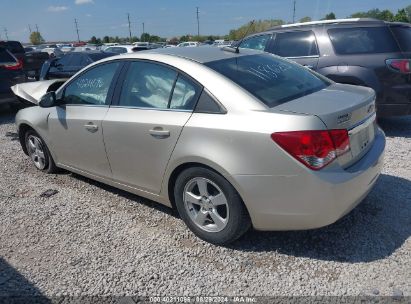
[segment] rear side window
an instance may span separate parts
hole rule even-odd
[[[294,99],[313,93],[327,87],[330,83],[326,79],[316,75],[307,69],[295,63],[289,62],[275,56],[267,54],[262,54],[258,55],[247,55],[205,63],[206,65],[225,76],[240,86],[259,99],[269,107],[273,107]]]
[[[174,83],[177,77],[177,72],[164,66],[147,62],[140,62],[136,61],[131,63],[126,75],[126,77],[122,87],[119,105],[121,106],[145,108],[158,109],[167,109]]]
[[[258,35],[260,36],[255,36],[248,39],[241,43],[240,47],[243,48],[253,49],[258,50],[264,50],[268,41],[270,40],[271,35]]]
[[[354,28],[341,28],[329,29],[328,33],[336,53],[342,55],[360,54],[383,53],[398,52],[399,49],[391,33],[387,27],[358,27]]]
[[[411,52],[411,27],[401,27],[397,26],[399,27],[391,27],[391,29],[394,35],[397,40],[402,51],[407,52]]]
[[[315,56],[319,55],[315,36],[312,31],[300,31],[296,32],[292,32],[280,33],[276,34],[273,51],[274,54],[284,57],[294,57]]]
[[[15,63],[16,61],[13,57],[6,49],[2,48],[0,48],[0,64],[11,63]]]
[[[199,87],[186,77],[182,75],[179,75],[173,90],[173,94],[171,99],[169,109],[175,109],[190,110],[194,109],[200,89]]]
[[[23,53],[25,52],[23,47],[20,42],[16,41],[7,41],[5,42],[0,42],[0,46],[2,46],[6,48],[12,53],[14,54],[19,53]]]

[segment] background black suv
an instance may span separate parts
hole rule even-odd
[[[7,49],[0,46],[0,104],[5,103],[12,105],[16,104],[17,100],[10,88],[12,86],[16,84],[21,83],[26,81],[26,77],[23,71],[21,61],[19,60],[9,51]]]
[[[396,23],[370,19],[346,19],[344,20],[331,20],[279,26],[265,32],[248,36],[240,42],[240,47],[262,50],[290,59],[314,70],[337,82],[341,83],[368,86],[374,89],[377,94],[377,116],[391,116],[411,114],[411,25],[404,23]]]

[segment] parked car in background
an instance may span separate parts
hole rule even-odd
[[[112,56],[117,54],[113,53],[96,51],[89,51],[87,52],[72,52],[68,53],[60,58],[55,58],[45,62],[41,70],[40,77],[41,80],[56,79],[62,79],[69,78],[86,66],[94,62],[104,58]]]
[[[63,46],[59,49],[64,53],[65,53],[73,51],[75,48],[71,46]]]
[[[145,50],[148,48],[144,47],[140,47],[132,45],[118,45],[114,46],[111,46],[104,49],[104,52],[115,53],[117,54],[130,53],[136,52],[141,50]]]
[[[292,24],[279,26],[265,32],[252,35],[241,41],[240,47],[266,51],[292,60],[318,72],[337,82],[372,87],[377,93],[376,103],[378,116],[388,116],[407,115],[411,114],[411,71],[410,67],[411,57],[411,25],[407,23],[387,22],[371,19],[342,19]]]
[[[183,42],[177,45],[177,47],[196,47],[200,45],[198,44],[200,43],[191,41],[189,42]]]
[[[60,57],[64,55],[64,52],[63,52],[58,48],[47,47],[40,50],[43,52],[44,52],[48,53],[50,58]]]
[[[0,41],[0,47],[3,47],[9,50],[17,59],[21,61],[23,70],[27,77],[34,78],[38,80],[39,78],[40,70],[44,62],[49,59],[48,53],[43,52],[36,49],[32,51],[28,51],[26,52],[21,43],[17,41]]]
[[[238,52],[213,47],[193,48],[166,48],[107,58],[90,66],[63,84],[59,89],[32,101],[39,105],[18,111],[16,121],[21,146],[37,169],[50,173],[60,167],[176,208],[186,224],[199,237],[214,244],[224,244],[234,241],[247,231],[252,224],[257,230],[290,230],[315,228],[331,224],[346,214],[364,199],[375,183],[382,169],[386,137],[376,124],[374,103],[376,93],[370,88],[335,83],[297,64],[266,53],[242,49]],[[13,90],[22,96],[41,95],[49,91],[50,81],[13,86]]]
[[[7,103],[13,106],[13,105],[17,104],[17,99],[10,88],[16,84],[21,83],[26,81],[26,77],[23,68],[22,62],[15,57],[9,50],[3,47],[0,47],[0,104]]]

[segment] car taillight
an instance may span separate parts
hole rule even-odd
[[[16,61],[18,62],[12,63],[8,63],[3,65],[4,68],[8,70],[19,70],[23,68],[23,62],[20,60]]]
[[[292,156],[309,168],[313,170],[319,170],[329,164],[339,156],[342,155],[350,150],[348,131],[344,129],[337,129],[335,130],[315,130],[301,131],[279,132],[271,134],[271,138],[275,142]]]
[[[401,73],[411,73],[410,65],[411,59],[387,59],[386,62],[387,66],[391,69]]]

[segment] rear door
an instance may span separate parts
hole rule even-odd
[[[116,89],[114,100],[118,103],[111,106],[103,122],[105,144],[114,180],[126,185],[156,194],[160,192],[162,180],[168,161],[184,126],[190,117],[202,88],[188,77],[167,66],[149,61],[131,61]]]
[[[319,58],[319,53],[316,38],[313,31],[309,30],[307,31],[292,31],[276,33],[275,37],[273,41],[269,47],[268,51],[279,56],[287,58],[296,62],[311,69],[316,70]]]

